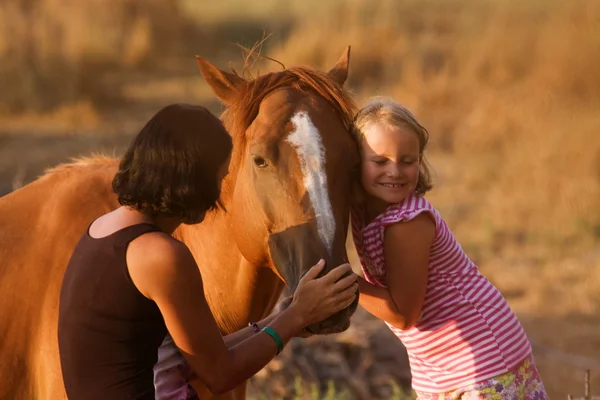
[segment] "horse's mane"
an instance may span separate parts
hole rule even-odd
[[[117,165],[118,161],[116,158],[101,154],[96,154],[86,157],[72,158],[70,162],[60,164],[54,167],[48,168],[44,170],[43,176],[46,176],[67,171],[84,166],[91,167],[111,167]]]
[[[236,99],[222,115],[223,122],[233,138],[235,149],[242,150],[245,146],[246,137],[244,133],[256,117],[261,103],[267,95],[279,89],[290,88],[309,95],[318,95],[331,104],[337,112],[345,127],[350,131],[357,108],[354,101],[348,92],[341,87],[330,77],[325,73],[306,66],[298,66],[281,71],[264,74],[250,81],[246,81]],[[234,168],[238,165],[241,153],[239,150],[232,162]]]

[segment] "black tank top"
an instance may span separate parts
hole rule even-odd
[[[65,273],[60,296],[58,331],[58,336],[62,373],[67,395],[70,400],[123,399],[154,400],[153,367],[157,360],[157,351],[167,332],[163,318],[156,304],[141,294],[131,280],[126,264],[126,250],[129,242],[145,233],[160,230],[153,225],[144,223],[127,227],[103,238],[93,238],[86,232],[79,241],[70,260]]]

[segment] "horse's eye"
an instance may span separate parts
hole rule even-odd
[[[255,166],[259,168],[264,168],[268,166],[268,164],[266,160],[264,158],[260,157],[255,157],[253,161]]]

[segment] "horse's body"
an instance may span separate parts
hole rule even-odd
[[[345,249],[351,168],[357,163],[357,149],[348,132],[354,105],[341,87],[346,78],[348,58],[346,54],[327,75],[303,67],[265,75],[250,82],[220,70],[200,58],[199,65],[206,80],[228,108],[222,119],[235,140],[231,171],[224,184],[222,198],[227,212],[215,211],[200,225],[183,225],[173,234],[190,248],[200,268],[208,302],[223,333],[231,333],[268,315],[275,305],[286,282],[294,290],[301,275],[320,258],[325,258],[330,269],[347,260]],[[23,400],[65,399],[57,345],[58,301],[63,274],[76,242],[94,219],[119,206],[110,185],[119,163],[109,158],[93,158],[54,169],[38,180],[0,199],[0,399]],[[355,305],[310,328],[317,333],[340,332],[348,327]],[[159,352],[163,354],[154,370],[158,376],[174,363],[183,360],[172,343],[167,340]],[[244,384],[219,399],[245,399]],[[202,399],[212,397],[200,382],[193,382]]]
[[[58,299],[62,277],[71,253],[79,238],[91,221],[118,206],[116,197],[112,192],[110,183],[116,171],[117,163],[113,160],[97,159],[59,168],[40,179],[0,199],[0,399],[44,399],[65,398],[58,357],[57,336]]]

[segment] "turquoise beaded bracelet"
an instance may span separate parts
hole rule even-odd
[[[278,333],[271,328],[267,326],[262,329],[262,331],[266,333],[272,337],[275,341],[278,347],[278,351],[277,354],[279,354],[283,349],[284,345],[282,340]]]

